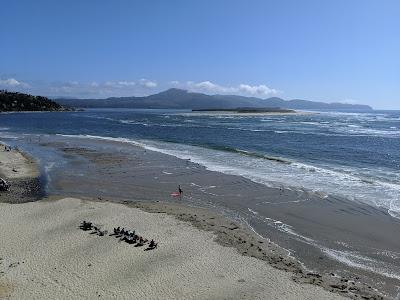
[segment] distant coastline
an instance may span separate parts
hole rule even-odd
[[[365,105],[338,103],[328,103],[296,99],[290,100],[285,100],[277,97],[273,97],[264,99],[253,97],[247,97],[235,95],[211,95],[199,93],[195,93],[185,90],[173,88],[153,95],[138,97],[133,96],[129,97],[114,97],[103,99],[68,99],[58,98],[53,100],[67,107],[82,108],[120,108],[143,109],[188,109],[192,110],[207,109],[236,109],[239,107],[255,109],[272,108],[278,108],[292,110],[360,110],[371,111],[372,107]]]
[[[371,111],[373,110],[369,105],[361,105],[338,103],[327,103],[296,99],[290,100],[286,100],[276,97],[264,99],[253,97],[247,97],[235,95],[210,95],[190,92],[186,90],[177,89],[173,88],[156,94],[142,97],[114,97],[103,99],[68,99],[58,98],[52,100],[46,97],[8,91],[6,90],[0,90],[0,112],[43,111],[67,111],[88,108],[117,108],[140,109],[187,109],[195,111],[208,112],[217,112],[244,114],[283,114],[296,113],[296,110],[347,110],[352,111],[356,110]]]

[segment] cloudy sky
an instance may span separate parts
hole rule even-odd
[[[309,0],[248,0],[207,0],[199,1],[177,0],[166,1],[92,0],[44,1],[5,0],[1,2],[0,51],[0,88],[56,97],[61,96],[86,98],[151,94],[173,87],[211,94],[233,94],[265,98],[275,96],[287,99],[297,98],[330,102],[365,103],[377,108],[400,109],[400,0],[339,0],[331,1]]]

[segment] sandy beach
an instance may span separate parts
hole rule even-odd
[[[202,231],[186,222],[164,213],[151,213],[119,203],[98,202],[70,198],[52,199],[20,204],[0,203],[1,246],[0,251],[0,298],[11,299],[42,299],[46,298],[71,299],[115,298],[120,299],[132,298],[155,299],[265,299],[341,299],[339,295],[331,293],[317,286],[296,283],[289,272],[277,269],[255,257],[243,256],[233,247],[225,247],[215,241],[216,235],[209,231]],[[158,248],[150,251],[144,251],[145,247],[134,247],[110,235],[100,236],[78,229],[81,220],[89,220],[108,231],[117,226],[134,229],[142,235],[159,243]],[[37,167],[33,162],[17,150],[9,152],[1,152],[1,174],[10,181],[15,178],[29,180],[38,176]],[[2,194],[4,202],[12,201]]]
[[[62,186],[72,197],[65,195],[51,196],[35,202],[23,203],[34,199],[18,199],[10,192],[2,193],[0,207],[1,244],[0,255],[0,297],[13,299],[74,298],[117,298],[122,299],[140,297],[146,299],[337,299],[343,296],[354,298],[384,299],[378,292],[357,281],[308,271],[286,250],[267,239],[260,236],[243,224],[230,220],[217,212],[183,203],[159,201],[156,193],[146,192],[151,182],[124,187],[136,190],[136,195],[120,189],[120,198],[111,198],[106,195],[93,199],[93,191],[86,185],[88,177],[79,184],[65,181],[68,176],[67,172],[63,178],[58,178],[54,184]],[[10,172],[17,173],[22,183],[28,183],[38,177],[38,166],[27,156],[17,151],[1,152],[1,174],[12,183],[13,178]],[[111,231],[118,226],[136,230],[138,234],[158,242],[159,248],[144,252],[145,247],[135,247],[108,235],[100,236],[78,229],[82,220],[91,221],[105,230]],[[96,165],[96,170],[88,169],[92,174],[102,174],[107,171],[108,180],[113,180],[111,165],[121,167],[123,160],[129,167],[129,160],[121,154],[112,155],[104,153],[100,156],[95,152],[81,148],[63,148],[66,155],[82,155]],[[154,166],[148,164],[153,154],[141,150],[132,160],[143,159],[142,171],[154,173]],[[97,181],[96,186],[105,186],[106,182]],[[12,171],[12,166],[18,167],[18,172]],[[84,197],[83,189],[89,197]]]
[[[10,151],[4,151],[4,145],[0,143],[0,177],[7,181],[10,185],[10,190],[1,192],[0,195],[0,202],[20,203],[37,200],[41,197],[42,193],[41,194],[40,174],[38,166],[33,159],[21,152],[14,149]]]
[[[201,231],[186,223],[164,214],[153,214],[119,204],[84,201],[71,198],[65,198],[60,200],[46,201],[16,205],[0,203],[0,217],[2,246],[0,252],[0,286],[1,296],[12,299],[75,299],[112,298],[125,299],[129,298],[158,299],[333,299],[340,299],[341,297],[314,286],[295,283],[288,272],[278,270],[255,258],[242,256],[234,248],[222,246],[215,242],[213,233]],[[118,225],[134,229],[144,236],[155,239],[160,244],[156,250],[144,251],[144,247],[135,247],[110,236],[97,236],[81,230],[77,227],[82,220],[90,220],[109,230]]]
[[[229,219],[253,229],[258,234],[289,250],[292,255],[306,266],[306,273],[319,273],[322,277],[322,284],[330,290],[342,291],[343,283],[346,290],[367,296],[376,295],[378,290],[393,297],[397,294],[398,276],[396,278],[399,241],[393,238],[400,229],[400,223],[383,210],[356,201],[299,190],[271,188],[239,176],[234,176],[211,171],[196,163],[141,148],[131,144],[93,139],[55,137],[50,137],[46,140],[42,139],[41,147],[46,151],[56,149],[58,155],[56,159],[65,161],[60,169],[53,168],[49,192],[65,197],[81,197],[106,199],[112,201],[125,201],[129,203],[139,200],[143,203],[159,202],[156,206],[177,203],[193,207],[202,207],[219,213]],[[185,191],[182,203],[169,196],[177,187],[177,183],[181,184]],[[181,218],[176,212],[184,208],[171,209],[171,214]],[[202,222],[201,218],[194,217],[194,225]],[[280,257],[268,254],[267,261],[272,256],[274,261]],[[312,276],[307,278],[306,282],[314,283]],[[351,282],[357,282],[357,290],[355,290]],[[206,224],[201,229],[210,227]]]
[[[25,156],[19,151],[12,150],[10,151],[3,151],[4,145],[0,144],[0,174],[2,174],[8,178],[12,179],[31,178],[38,176],[39,174],[36,164],[32,160]]]

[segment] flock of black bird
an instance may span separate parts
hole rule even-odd
[[[137,235],[134,230],[127,230],[123,228],[118,227],[113,229],[113,232],[108,235],[110,236],[114,236],[120,240],[120,241],[124,241],[129,244],[135,244],[135,247],[139,247],[143,246],[147,244],[147,249],[146,247],[145,251],[156,249],[158,245],[154,240],[149,241],[141,236]],[[96,234],[100,236],[104,236],[108,234],[108,230],[102,230],[97,226],[91,222],[82,221],[79,228],[85,231],[91,231],[90,235],[91,234]]]

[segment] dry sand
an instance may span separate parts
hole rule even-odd
[[[76,298],[163,299],[340,299],[341,297],[316,286],[295,283],[288,272],[275,269],[266,263],[255,258],[242,256],[234,248],[224,247],[214,241],[214,235],[210,232],[201,231],[185,222],[180,221],[166,214],[152,214],[116,203],[83,201],[78,199],[67,198],[55,201],[42,201],[15,205],[15,204],[0,203],[1,246],[0,251],[0,296],[16,299],[72,299]],[[158,249],[150,251],[119,241],[114,237],[93,235],[78,228],[80,221],[85,219],[93,221],[108,230],[118,225],[134,229],[140,234],[148,238],[153,238],[160,243]]]

